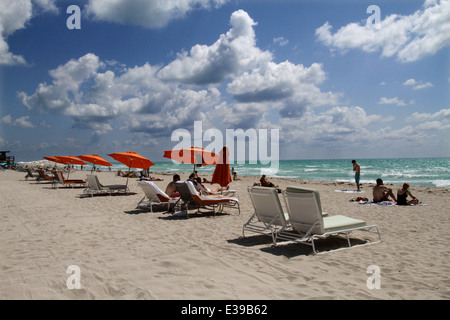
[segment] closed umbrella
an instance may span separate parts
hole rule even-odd
[[[150,160],[140,155],[133,151],[128,151],[130,152],[126,152],[109,154],[107,155],[118,161],[124,164],[129,167],[129,171],[132,168],[138,168],[147,170],[147,169],[155,164],[150,161]],[[127,179],[126,186],[128,183],[128,177],[127,175]]]
[[[231,173],[230,175],[229,158],[229,151],[227,147],[228,146],[224,146],[220,153],[220,157],[219,158],[220,160],[216,165],[211,182],[212,183],[216,183],[220,185],[222,187],[226,187],[232,180]]]
[[[219,159],[219,155],[199,147],[192,147],[188,148],[178,149],[164,151],[164,157],[174,160],[180,163],[194,164],[194,175],[196,166],[200,167],[203,165],[213,165],[217,163]]]
[[[86,161],[94,164],[93,165],[91,172],[95,169],[95,165],[109,166],[109,167],[113,165],[98,155],[81,155],[77,157],[84,161]]]

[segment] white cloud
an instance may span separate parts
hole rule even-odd
[[[369,130],[369,126],[377,121],[381,120],[381,116],[377,115],[368,115],[363,108],[357,106],[353,107],[334,107],[327,111],[316,114],[311,110],[305,113],[303,117],[299,118],[285,118],[283,121],[283,130],[281,131],[282,139],[285,143],[296,143],[301,146],[319,146],[322,148],[339,148],[343,145],[352,144],[358,146],[371,140],[376,133]],[[385,121],[391,120],[389,119],[383,119]]]
[[[407,80],[403,83],[403,85],[408,86],[413,86],[417,83],[415,79],[412,78]]]
[[[406,80],[402,85],[409,86],[413,87],[414,90],[418,90],[430,87],[433,87],[433,85],[431,82],[421,83],[423,82],[418,82],[414,79],[413,78]]]
[[[220,94],[216,89],[202,90],[179,89],[177,84],[165,83],[155,77],[160,68],[147,64],[123,70],[116,74],[113,70],[101,71],[108,66],[95,55],[90,53],[78,59],[70,61],[49,72],[53,79],[52,84],[41,83],[33,94],[29,95],[23,92],[19,92],[19,96],[26,108],[37,110],[41,112],[50,112],[69,116],[74,119],[76,128],[91,129],[98,135],[112,130],[112,121],[119,118],[123,129],[134,131],[154,132],[161,131],[167,134],[165,129],[183,125],[187,123],[192,124],[195,119],[202,117],[203,111],[218,102]]]
[[[178,58],[163,68],[159,73],[160,79],[167,81],[179,81],[184,83],[200,85],[216,84],[222,82],[231,76],[257,66],[271,60],[272,56],[268,51],[262,51],[256,47],[255,34],[253,28],[256,24],[250,16],[244,10],[238,10],[231,15],[230,22],[232,27],[226,34],[222,34],[216,42],[212,46],[200,45],[193,46],[189,53],[185,52],[179,55]]]
[[[419,122],[436,121],[440,121],[444,123],[450,123],[450,109],[443,109],[433,114],[427,113],[420,113],[416,112],[414,113],[410,116],[405,119],[405,121],[410,122]]]
[[[4,0],[0,2],[0,65],[19,65],[26,64],[26,60],[23,56],[12,53],[9,50],[9,46],[6,39],[16,31],[27,27],[27,23],[32,19],[34,10],[37,6],[33,6],[33,2],[44,11],[55,13],[59,12],[54,3],[55,0],[22,0],[8,1]]]
[[[32,13],[32,5],[30,0],[19,0],[15,1],[0,1],[0,65],[8,65],[25,64],[25,59],[21,56],[9,52],[9,47],[6,41],[6,38],[18,30],[24,28],[26,23],[31,19]]]
[[[397,97],[391,98],[381,97],[378,103],[379,104],[391,104],[399,106],[404,106],[408,105],[404,102],[406,101],[401,100]]]
[[[284,46],[288,44],[289,42],[289,40],[284,38],[285,37],[277,37],[273,39],[273,41],[276,45],[277,44],[281,46]]]
[[[209,9],[213,7],[219,7],[230,0],[169,0],[165,1],[155,0],[136,0],[132,1],[126,0],[90,0],[86,8],[87,12],[96,19],[126,24],[138,25],[150,28],[160,28],[165,26],[172,20],[177,19],[181,19],[192,11],[198,9]]]
[[[406,16],[393,14],[386,17],[380,24],[380,28],[376,29],[369,25],[363,25],[356,23],[351,23],[341,28],[334,34],[331,33],[332,26],[327,22],[316,30],[316,35],[318,39],[326,45],[340,50],[344,52],[349,49],[354,49],[358,48],[368,52],[373,52],[381,50],[381,55],[384,57],[396,56],[399,61],[406,62],[415,61],[429,55],[433,55],[439,50],[450,45],[450,0],[442,0],[440,1],[426,1],[422,9],[418,10],[413,14]]]
[[[435,113],[419,113],[415,112],[410,116],[405,119],[405,122],[410,122],[414,123],[414,129],[422,131],[437,130],[442,132],[450,130],[450,109],[443,109]],[[448,133],[442,133],[439,138],[444,138],[446,140],[448,145]]]
[[[59,9],[56,7],[55,2],[57,0],[33,0],[33,2],[37,4],[44,12],[48,12],[55,13],[55,14],[59,13]]]
[[[6,125],[8,125],[23,128],[33,128],[34,126],[29,120],[29,116],[23,116],[18,118],[14,120],[12,119],[11,115],[6,115],[0,119],[0,123]]]
[[[331,146],[336,145],[336,140],[346,143],[366,141],[373,133],[367,128],[381,117],[367,114],[362,107],[338,107],[341,97],[340,93],[322,91],[319,86],[327,79],[322,64],[316,63],[306,66],[287,61],[279,63],[274,62],[271,53],[260,50],[256,45],[254,27],[256,23],[243,10],[233,13],[230,20],[232,27],[211,46],[199,45],[193,47],[188,54],[179,55],[174,61],[165,66],[153,66],[148,63],[131,68],[115,63],[104,62],[91,52],[78,59],[73,59],[49,72],[52,83],[40,83],[33,94],[20,93],[19,97],[29,109],[66,115],[74,120],[76,128],[91,129],[94,139],[114,128],[137,134],[149,133],[153,139],[170,136],[172,131],[179,128],[191,128],[195,120],[203,120],[205,129],[218,122],[219,129],[232,128],[281,128],[282,139],[288,142],[300,141],[313,144],[322,143]],[[319,106],[330,110],[316,114]],[[221,88],[226,88],[226,98],[222,95]]]

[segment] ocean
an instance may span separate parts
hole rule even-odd
[[[361,183],[375,183],[376,178],[381,178],[387,184],[401,185],[405,182],[409,182],[413,186],[450,187],[450,158],[392,158],[388,159],[356,159],[361,168]],[[354,175],[351,159],[327,159],[325,160],[279,160],[278,166],[257,164],[230,164],[230,168],[233,167],[239,176],[256,176],[255,181],[258,181],[261,174],[265,174],[269,177],[277,177],[310,180],[354,182]],[[193,165],[185,164],[175,164],[170,161],[154,162],[156,164],[150,168],[150,172],[188,173],[193,171]],[[215,166],[204,166],[197,169],[198,173],[213,173]],[[125,165],[113,161],[111,170],[129,170]]]

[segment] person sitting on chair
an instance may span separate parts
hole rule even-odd
[[[173,179],[167,186],[165,192],[169,197],[178,197],[180,196],[176,188],[175,183],[176,182],[181,180],[180,176],[178,174],[174,174]]]

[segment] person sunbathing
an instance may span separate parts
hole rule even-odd
[[[271,182],[267,180],[266,175],[262,175],[261,179],[260,180],[261,186],[266,187],[270,187],[277,188],[279,187],[275,185]]]
[[[409,190],[410,185],[408,183],[404,183],[402,187],[402,188],[397,191],[397,205],[410,205],[419,204],[420,202],[417,198],[413,196]],[[408,195],[409,196],[413,199],[411,200],[407,200]]]
[[[388,188],[383,185],[383,180],[379,178],[376,180],[377,184],[377,185],[373,187],[373,202],[391,201],[389,199],[390,196],[392,198],[394,202],[398,202],[397,201],[392,191],[392,189]]]
[[[169,197],[179,197],[180,195],[175,185],[176,182],[181,180],[180,176],[178,174],[174,174],[173,176],[173,180],[167,185],[165,192]]]
[[[207,196],[210,195],[214,195],[219,192],[228,193],[229,186],[223,187],[217,187],[213,189],[211,189],[207,188],[202,182],[200,177],[196,178],[197,185],[197,189],[201,195]]]

